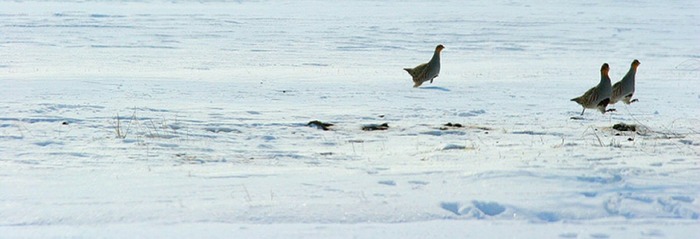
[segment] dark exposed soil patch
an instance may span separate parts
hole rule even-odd
[[[453,123],[449,122],[443,125],[443,126],[438,129],[443,130],[447,130],[455,128],[460,128],[464,127],[463,125],[458,123]]]
[[[388,123],[385,123],[381,124],[373,124],[363,125],[362,128],[363,131],[370,131],[383,130],[387,130],[389,127]]]
[[[631,124],[620,123],[613,125],[613,127],[612,128],[619,131],[627,131],[636,132],[638,129],[637,125]]]
[[[308,124],[307,122],[307,126],[314,127],[318,128],[319,129],[323,129],[321,130],[327,131],[331,129],[329,128],[335,124],[327,123],[326,123],[316,120],[312,121],[311,120]]]

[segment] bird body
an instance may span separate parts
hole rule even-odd
[[[610,102],[610,98],[612,94],[612,90],[611,81],[608,75],[609,69],[609,65],[606,63],[601,66],[601,79],[598,85],[592,88],[587,91],[582,95],[576,98],[571,99],[571,101],[574,101],[582,106],[583,108],[581,115],[583,115],[586,109],[597,109],[604,114],[607,106]]]
[[[635,59],[631,64],[630,68],[626,75],[618,82],[612,86],[612,94],[610,100],[610,104],[614,104],[621,100],[626,104],[629,104],[635,100],[631,100],[635,90],[635,77],[637,69],[641,62]]]
[[[435,49],[433,56],[429,62],[421,64],[413,68],[403,68],[413,77],[414,87],[419,87],[423,82],[430,81],[431,84],[436,76],[437,77],[440,71],[440,53],[444,47],[443,45],[438,45]]]

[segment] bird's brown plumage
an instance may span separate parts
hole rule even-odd
[[[612,87],[611,104],[614,104],[621,100],[626,104],[630,104],[637,100],[632,100],[633,95],[635,91],[635,77],[637,69],[641,62],[635,59],[631,64],[630,69],[626,75],[619,81],[615,83]]]
[[[432,83],[434,78],[438,76],[440,69],[440,53],[445,47],[442,45],[437,45],[434,52],[433,56],[429,62],[421,64],[413,68],[404,68],[412,77],[414,84],[413,88],[420,86],[423,82],[428,81]]]
[[[612,88],[610,84],[610,79],[608,75],[609,69],[609,65],[605,62],[601,67],[601,78],[600,83],[596,86],[588,90],[582,95],[578,97],[571,99],[571,101],[574,101],[583,107],[582,116],[586,108],[593,109],[597,109],[604,113],[606,112],[606,108],[610,101],[610,97],[612,93]]]

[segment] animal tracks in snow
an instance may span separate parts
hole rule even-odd
[[[506,211],[506,207],[498,203],[494,202],[477,201],[473,201],[468,204],[464,204],[457,202],[444,202],[440,204],[441,208],[454,214],[458,216],[463,216],[472,217],[478,219],[483,219],[487,217],[494,217],[500,215]]]
[[[700,219],[700,209],[692,203],[696,200],[692,197],[686,196],[659,197],[652,194],[632,192],[624,192],[615,194],[609,196],[604,205],[605,210],[611,215],[620,216],[627,218],[646,218],[651,215],[656,215],[659,217],[664,217],[684,219],[691,219],[695,220]]]
[[[459,93],[464,90],[454,86],[449,92],[429,91],[366,92],[363,87],[332,91],[333,87],[321,86],[326,97],[322,103],[316,102],[315,84],[301,82],[278,88],[293,88],[294,96],[286,94],[284,104],[268,99],[269,95],[240,93],[258,85],[211,83],[185,83],[161,84],[150,91],[151,83],[120,83],[120,90],[130,92],[129,97],[111,102],[95,96],[114,95],[112,88],[68,89],[66,94],[84,98],[73,102],[44,105],[10,105],[0,119],[0,151],[4,154],[0,162],[30,171],[37,168],[82,170],[93,177],[104,177],[95,173],[105,168],[147,183],[163,175],[177,184],[162,183],[148,191],[157,191],[160,185],[170,186],[186,203],[199,200],[190,195],[207,195],[206,203],[217,202],[213,207],[224,207],[236,212],[236,220],[248,222],[259,220],[257,213],[265,213],[276,222],[291,222],[321,220],[328,222],[391,222],[448,220],[501,220],[543,223],[585,223],[610,218],[698,220],[697,198],[691,184],[683,186],[695,171],[698,135],[686,131],[683,138],[662,138],[663,134],[635,135],[635,141],[620,140],[609,127],[611,120],[589,117],[587,121],[560,120],[543,113],[510,115],[509,110],[483,105],[456,105],[443,95],[428,95],[423,99],[407,97],[426,93]],[[229,191],[236,184],[238,203],[228,205],[231,195],[217,196],[219,191]],[[370,132],[361,130],[363,125],[386,123],[388,128]],[[316,119],[334,124],[326,130],[308,122]],[[168,97],[167,92],[188,89],[187,97]],[[221,178],[205,178],[196,175],[235,175]],[[234,89],[232,95],[216,93],[218,89]],[[270,174],[265,177],[235,177],[257,173]],[[383,101],[392,94],[401,101]],[[97,92],[92,96],[77,93],[86,91]],[[426,103],[428,96],[435,102]]]
[[[698,5],[680,1],[634,1],[633,12],[627,2],[579,1],[440,1],[314,1],[47,1],[0,1],[0,201],[0,234],[20,237],[103,237],[105,227],[114,235],[160,235],[164,237],[234,235],[242,238],[353,237],[440,238],[688,238],[698,234],[700,135],[698,131],[698,84],[697,38]],[[630,59],[638,57],[650,64],[640,66],[636,97],[643,100],[631,105],[615,105],[618,111],[604,114],[587,111],[578,121],[579,108],[567,99],[589,86],[603,60],[610,63],[613,80],[621,78]],[[401,68],[426,60],[435,44],[446,44],[441,74],[432,84],[416,90]],[[616,131],[611,127],[619,123],[645,126],[634,131]],[[306,124],[314,119],[333,124],[326,132],[322,124]]]

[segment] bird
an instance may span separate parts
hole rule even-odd
[[[626,75],[618,82],[612,86],[612,94],[610,100],[610,104],[614,104],[621,100],[626,104],[630,104],[639,100],[635,99],[632,99],[635,89],[635,77],[637,69],[640,63],[636,58],[631,64],[630,68]]]
[[[593,109],[597,109],[603,114],[607,112],[606,109],[607,105],[610,103],[610,99],[612,92],[611,81],[608,75],[609,71],[609,65],[605,62],[601,67],[601,79],[598,85],[590,89],[580,96],[572,99],[571,100],[581,105],[583,107],[582,116],[587,108]]]
[[[421,64],[413,68],[404,68],[405,72],[406,71],[412,76],[414,84],[414,88],[419,86],[428,80],[432,85],[433,79],[437,77],[440,71],[440,53],[445,47],[441,44],[436,46],[434,53],[432,57],[429,62]]]

